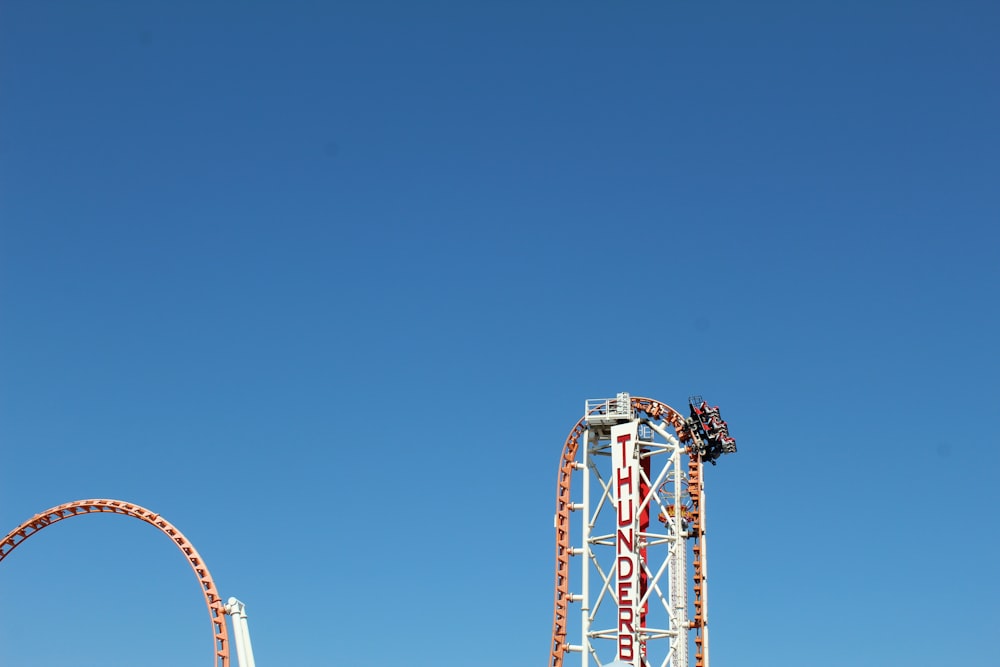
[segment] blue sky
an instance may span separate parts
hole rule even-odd
[[[992,425],[997,399],[1000,58],[1000,9],[992,2],[384,2],[288,2],[2,3],[0,11],[0,505],[4,533],[47,507],[82,498],[122,498],[157,511],[184,531],[208,562],[222,595],[245,600],[258,664],[526,665],[546,662],[551,620],[554,486],[560,446],[588,399],[628,391],[680,407],[695,392],[720,405],[741,450],[709,471],[713,665],[995,665],[998,449]],[[195,578],[165,537],[137,520],[89,515],[41,532],[0,565],[0,663],[25,667],[209,664],[209,625]]]

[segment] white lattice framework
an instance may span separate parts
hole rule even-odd
[[[609,665],[616,660],[635,667],[688,667],[689,650],[694,639],[698,665],[707,666],[707,621],[703,523],[704,494],[697,455],[691,461],[685,441],[691,439],[675,412],[668,420],[665,412],[646,413],[626,393],[615,398],[587,401],[575,470],[582,473],[579,495],[571,505],[574,542],[570,551],[573,560],[569,600],[579,604],[579,645],[570,638],[564,649],[581,654],[582,667]],[[694,578],[688,569],[693,560]],[[693,580],[694,596],[688,595]],[[688,608],[693,596],[695,609]]]

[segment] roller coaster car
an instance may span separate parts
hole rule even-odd
[[[704,450],[699,452],[704,460],[715,464],[716,459],[721,455],[736,452],[736,440],[728,434],[728,425],[722,420],[718,406],[710,406],[699,396],[690,398],[691,421],[697,426],[704,443]]]

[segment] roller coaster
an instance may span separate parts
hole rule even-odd
[[[689,653],[693,642],[695,667],[709,667],[708,592],[704,463],[715,464],[722,455],[736,452],[736,443],[716,406],[711,407],[699,396],[690,397],[687,417],[660,401],[619,393],[615,398],[586,400],[583,416],[571,430],[562,449],[557,483],[555,588],[550,667],[563,667],[567,654],[579,653],[582,666],[689,667]],[[573,474],[582,478],[578,497],[573,498]],[[569,624],[574,623],[579,643],[569,642]],[[580,535],[575,546],[571,542],[571,526],[575,522]],[[576,614],[569,614],[572,603],[580,604]],[[571,579],[570,565],[575,560],[579,562]]]
[[[695,667],[709,667],[708,596],[704,463],[716,464],[721,455],[736,453],[736,443],[718,409],[697,396],[689,398],[688,417],[659,401],[619,393],[615,398],[586,400],[583,416],[569,432],[560,459],[555,517],[556,545],[555,588],[550,667],[563,667],[567,654],[579,653],[583,667],[689,667],[689,651],[693,642]],[[232,597],[224,604],[205,562],[188,539],[161,515],[122,500],[92,499],[57,505],[25,521],[0,541],[0,563],[32,535],[65,519],[100,513],[127,516],[151,524],[167,536],[184,555],[198,579],[210,617],[213,647],[213,667],[230,667],[230,636],[225,616],[231,617],[239,667],[255,667],[244,603]],[[571,544],[571,518],[575,513],[580,536],[576,547]],[[572,481],[576,472],[582,486],[574,501]],[[569,628],[573,623],[580,643],[569,643]],[[570,603],[580,603],[575,623],[570,614]],[[572,578],[570,565],[574,557],[580,562]]]

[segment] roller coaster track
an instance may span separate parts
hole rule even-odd
[[[564,655],[567,649],[566,643],[568,608],[571,597],[569,590],[569,567],[571,551],[570,538],[571,489],[572,473],[577,466],[576,461],[580,438],[587,429],[585,416],[571,430],[565,442],[560,462],[557,484],[556,525],[556,555],[554,608],[550,667],[562,667]],[[666,422],[674,428],[681,443],[691,439],[685,419],[670,406],[652,399],[640,397],[630,397],[631,406],[638,413],[644,413],[650,420]]]
[[[229,640],[223,604],[207,567],[201,557],[190,542],[178,529],[154,512],[137,505],[118,500],[90,499],[63,504],[36,515],[9,533],[0,544],[0,563],[4,560],[15,548],[42,529],[65,519],[92,513],[109,513],[123,515],[139,519],[154,526],[169,537],[184,554],[199,580],[210,615],[214,638],[214,667],[229,667]]]

